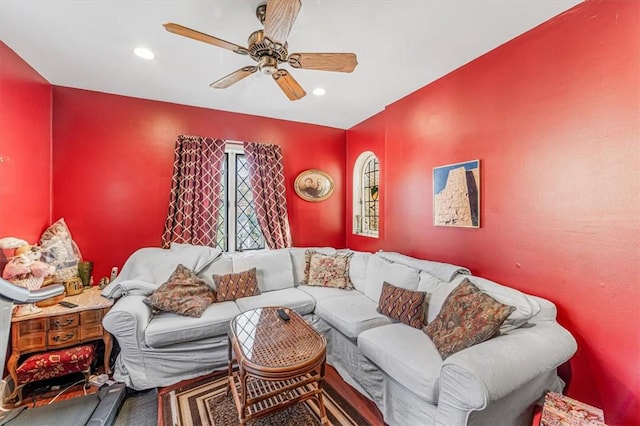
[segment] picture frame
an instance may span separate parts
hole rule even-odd
[[[440,166],[433,168],[433,220],[434,226],[480,228],[480,160],[472,160],[470,161]]]
[[[309,169],[300,173],[295,180],[294,187],[296,194],[303,199],[310,202],[319,202],[324,200],[331,196],[334,190],[334,184],[332,178],[326,173],[317,169]]]

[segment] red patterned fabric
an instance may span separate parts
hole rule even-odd
[[[35,354],[29,357],[16,369],[18,385],[62,376],[67,374],[85,371],[89,369],[94,358],[95,350],[93,345],[84,345],[74,347],[66,348],[54,351]]]
[[[283,167],[282,154],[280,146],[275,145],[244,142],[244,149],[251,176],[251,184],[255,210],[267,245],[272,249],[286,248],[292,246],[286,199],[286,191]]]
[[[162,248],[168,248],[171,242],[210,246],[215,246],[218,211],[222,203],[220,195],[222,191],[222,167],[224,158],[225,144],[224,140],[191,136],[180,135],[176,143],[171,192],[168,213],[162,238]]]

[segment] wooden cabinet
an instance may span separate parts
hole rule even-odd
[[[104,316],[113,305],[113,301],[102,297],[98,288],[94,287],[78,295],[67,297],[64,300],[77,304],[76,308],[68,308],[58,305],[41,308],[42,311],[28,316],[12,318],[11,332],[12,352],[7,364],[7,368],[15,384],[17,380],[16,370],[21,356],[25,354],[48,351],[72,346],[91,341],[102,340],[105,346],[104,359],[104,370],[107,374],[111,374],[111,369],[109,363],[112,347],[112,336],[102,326],[102,320]]]

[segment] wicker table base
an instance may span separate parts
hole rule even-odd
[[[231,323],[229,353],[229,385],[238,413],[240,424],[245,425],[247,421],[262,417],[309,398],[317,398],[322,424],[328,425],[322,394],[322,383],[324,379],[326,363],[326,343],[324,337],[293,311],[287,310],[291,320],[285,323],[277,315],[277,308],[261,308],[238,315]]]

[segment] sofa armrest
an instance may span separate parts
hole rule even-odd
[[[108,331],[117,339],[121,347],[122,352],[128,352],[132,350],[136,352],[146,345],[144,341],[144,332],[152,316],[151,308],[143,302],[145,296],[137,296],[131,295],[120,298],[103,318],[103,326]]]
[[[483,409],[491,402],[499,399],[518,389],[535,378],[554,369],[571,358],[577,349],[577,343],[570,333],[554,321],[542,321],[527,324],[507,334],[499,336],[454,354],[445,360],[441,370],[438,409],[451,412],[444,413],[446,418],[453,411],[460,413]]]

